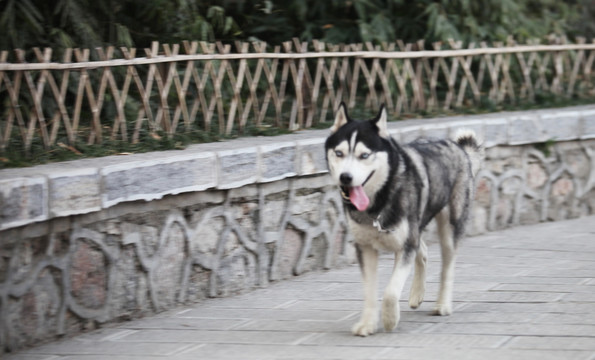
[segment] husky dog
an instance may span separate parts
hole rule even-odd
[[[382,299],[382,319],[385,330],[390,331],[396,327],[400,316],[399,301],[404,284],[415,262],[415,272],[409,299],[409,306],[414,309],[422,303],[425,291],[425,279],[427,256],[427,247],[421,238],[421,233],[434,217],[437,221],[441,247],[442,265],[440,289],[435,311],[436,315],[449,315],[452,311],[452,292],[457,242],[464,234],[474,194],[474,180],[483,160],[483,149],[474,133],[470,131],[459,132],[453,140],[438,140],[420,139],[402,146],[390,136],[387,129],[387,113],[383,104],[376,118],[366,121],[356,121],[349,118],[343,102],[337,112],[331,132],[325,143],[327,161],[332,179],[340,188],[351,231],[355,239],[356,252],[364,283],[364,306],[360,321],[352,327],[353,334],[361,336],[372,335],[377,329],[378,314],[377,301],[377,268],[379,251],[389,251],[395,254],[394,270]]]

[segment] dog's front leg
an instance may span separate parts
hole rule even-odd
[[[402,290],[412,266],[412,259],[416,254],[406,254],[406,251],[400,251],[395,253],[395,261],[392,275],[391,276],[390,281],[384,293],[382,304],[382,314],[383,324],[386,331],[392,331],[397,325],[400,318],[400,311],[399,302]]]
[[[364,305],[360,321],[353,326],[352,331],[354,335],[363,336],[367,336],[372,334],[376,331],[378,319],[377,298],[377,278],[378,256],[378,251],[370,246],[356,244],[357,257],[361,268],[364,290]]]
[[[420,244],[415,260],[415,274],[412,283],[410,293],[409,301],[409,305],[412,309],[416,309],[420,306],[423,301],[425,294],[426,271],[427,259],[427,247],[425,243],[420,236]]]

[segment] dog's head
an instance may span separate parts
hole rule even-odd
[[[331,129],[331,134],[327,139],[325,145],[327,162],[332,179],[340,187],[343,198],[355,206],[358,211],[364,211],[368,208],[373,197],[386,181],[389,173],[389,162],[390,136],[387,129],[387,113],[383,104],[376,117],[366,121],[359,121],[353,120],[348,116],[345,104],[341,103],[335,117],[334,123]]]

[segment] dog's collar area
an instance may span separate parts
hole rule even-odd
[[[377,218],[373,220],[372,224],[379,232],[384,233],[388,233],[393,232],[396,230],[394,229],[384,229],[380,223],[379,218],[380,220],[380,216],[377,217]]]
[[[373,170],[362,184],[362,187],[367,183],[375,172],[375,170]]]

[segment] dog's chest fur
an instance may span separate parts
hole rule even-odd
[[[409,236],[409,222],[404,218],[399,222],[395,228],[388,232],[382,232],[372,225],[372,220],[360,222],[353,219],[351,215],[348,217],[350,230],[356,242],[361,245],[368,245],[378,250],[397,252],[403,249]]]

